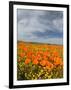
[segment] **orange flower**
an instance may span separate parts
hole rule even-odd
[[[54,62],[55,60],[55,65],[61,65],[62,63],[62,58],[58,57],[55,57]]]
[[[23,58],[25,54],[24,53],[20,53],[20,57],[22,57]]]
[[[54,66],[53,64],[50,64],[50,65],[51,70]]]
[[[39,54],[42,55],[44,53],[42,51],[39,51]],[[39,49],[41,50],[41,48]]]
[[[27,55],[28,58],[31,58],[32,54],[32,52],[28,52]]]
[[[50,59],[50,61],[54,62],[54,57],[52,56],[48,59]]]
[[[41,60],[41,58],[42,58],[40,54],[39,53],[36,57],[37,60]]]
[[[50,66],[46,66],[46,69],[50,70],[51,69]]]
[[[58,52],[53,52],[52,56],[59,56]]]
[[[21,42],[22,43],[18,43],[18,47],[19,49],[23,49],[24,48],[24,44]]]
[[[50,56],[50,53],[47,51],[42,54],[45,56]]]
[[[29,64],[31,60],[30,59],[26,59],[25,62],[25,64]]]
[[[44,55],[43,58],[45,60],[47,60],[47,56]]]
[[[46,67],[46,68],[50,70],[51,69],[55,66],[51,63],[49,61]]]
[[[41,58],[41,55],[39,54],[36,56],[39,58]]]
[[[38,64],[38,60],[36,59],[35,59],[32,61],[34,62],[32,63],[37,65]]]
[[[33,54],[32,56],[32,60],[37,57]]]
[[[27,48],[25,47],[22,49],[25,51],[27,51]]]
[[[45,66],[46,66],[47,60],[41,60],[40,65]]]

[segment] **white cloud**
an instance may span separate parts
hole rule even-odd
[[[52,24],[53,22],[53,27],[57,29],[55,30],[59,30],[57,31],[61,32],[63,31],[63,20],[61,19],[57,19],[53,20]]]

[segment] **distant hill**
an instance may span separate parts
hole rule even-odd
[[[59,44],[54,44],[46,43],[34,42],[28,42],[20,41],[16,41],[19,43],[24,43],[29,44],[27,43],[34,44],[42,44],[46,45],[44,44],[51,45],[62,46],[64,46]]]

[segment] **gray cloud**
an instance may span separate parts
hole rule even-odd
[[[17,12],[17,18],[18,32],[18,40],[30,41],[35,42],[35,41],[38,42],[48,43],[48,42],[57,44],[57,40],[59,39],[60,40],[62,41],[58,43],[61,44],[62,44],[63,32],[63,12],[61,11],[49,11],[35,10],[18,9]],[[53,39],[54,37],[55,41],[53,43]],[[56,37],[57,39],[55,39]]]

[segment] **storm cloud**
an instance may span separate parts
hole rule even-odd
[[[37,10],[29,9],[31,10],[23,9],[17,9],[17,24],[18,36],[18,40],[32,42],[39,42],[44,43],[59,44],[63,44],[63,13],[62,11],[58,11],[42,10]]]

